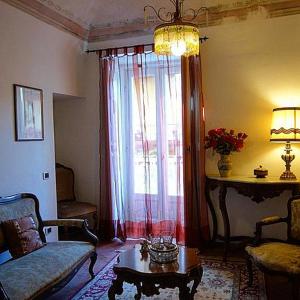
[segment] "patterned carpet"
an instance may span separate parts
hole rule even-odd
[[[198,291],[195,295],[194,299],[197,300],[209,299],[220,300],[233,300],[237,299],[244,300],[267,300],[263,275],[258,271],[254,271],[254,284],[250,289],[247,285],[247,274],[245,261],[234,261],[224,262],[217,258],[210,258],[206,257],[202,259],[204,271],[202,281],[198,287]],[[107,293],[112,281],[115,277],[112,267],[116,261],[116,257],[111,261],[97,274],[95,278],[91,281],[80,291],[74,296],[72,300],[81,300],[108,299]],[[142,299],[165,300],[178,299],[178,289],[165,289],[161,290],[160,296],[148,297],[143,296]],[[123,288],[124,290],[122,296],[116,296],[116,299],[122,299],[126,300],[133,299],[136,292],[136,286],[124,283]]]

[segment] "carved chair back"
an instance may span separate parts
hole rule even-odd
[[[300,195],[293,197],[288,201],[288,217],[287,221],[288,225],[288,241],[295,243],[300,243]]]
[[[61,201],[66,200],[70,201],[71,200],[76,200],[75,196],[74,185],[74,173],[72,169],[57,163],[56,166],[56,181],[57,197],[57,201]]]

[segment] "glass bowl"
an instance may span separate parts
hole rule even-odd
[[[158,263],[168,263],[177,260],[179,250],[177,245],[172,243],[168,244],[157,243],[155,244],[151,244],[149,248],[149,252],[151,261]]]

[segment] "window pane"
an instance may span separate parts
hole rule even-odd
[[[134,166],[134,193],[138,193],[143,194],[147,193],[152,194],[157,194],[157,149],[156,134],[157,136],[156,127],[156,107],[155,84],[155,76],[149,76],[143,78],[137,88],[133,78],[132,80],[132,116],[133,144]],[[137,97],[137,92],[139,93],[140,97]]]
[[[167,184],[169,196],[183,196],[183,178],[182,174],[183,170],[182,143],[182,115],[181,80],[181,74],[177,73],[170,76],[165,75],[165,85],[170,84],[170,89],[166,89],[166,125],[168,145],[167,158],[167,162],[168,174],[167,178],[168,184]]]

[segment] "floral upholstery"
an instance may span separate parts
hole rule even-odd
[[[96,206],[92,204],[86,202],[72,201],[64,201],[62,200],[58,202],[58,217],[61,218],[70,218],[87,215],[96,212]]]
[[[38,228],[39,224],[38,219],[37,220],[35,209],[35,203],[33,199],[31,198],[25,198],[20,200],[0,205],[0,223],[7,220],[17,219],[31,215],[33,217],[34,221]],[[1,226],[0,227],[0,253],[5,249],[5,245],[3,233]]]
[[[95,248],[92,244],[85,242],[72,242],[66,241],[64,242],[57,242],[49,243],[44,247],[37,250],[20,258],[6,262],[0,266],[0,281],[4,288],[10,299],[19,300],[31,299],[41,294],[57,283],[73,269],[83,261]]]
[[[300,240],[300,199],[296,199],[291,202],[291,238],[295,239]]]
[[[251,255],[254,261],[270,270],[287,273],[300,275],[300,246],[295,245],[291,244],[276,242],[271,243],[267,243],[256,247],[247,246],[246,250],[250,256]]]

